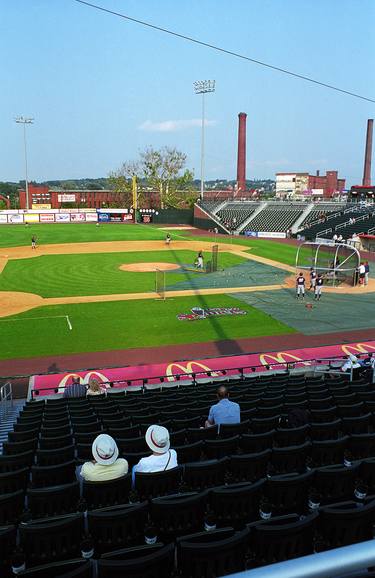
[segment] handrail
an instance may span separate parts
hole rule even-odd
[[[322,235],[327,233],[332,232],[332,228],[328,228],[322,231],[319,231],[316,236],[318,238]]]
[[[235,372],[228,375],[229,380],[231,376],[235,379],[236,374],[240,381],[247,379],[249,373],[254,374],[261,371],[282,372],[288,375],[290,371],[296,368],[308,367],[313,371],[320,366],[328,365],[328,368],[337,369],[332,367],[332,363],[342,362],[347,357],[344,355],[339,356],[324,358],[314,358],[302,360],[296,360],[290,361],[284,360],[280,362],[274,361],[266,365],[261,364],[243,365],[236,368],[230,367],[226,367],[219,369],[193,371],[180,374],[155,376],[132,378],[125,378],[109,381],[103,381],[102,385],[112,389],[116,385],[123,384],[123,388],[132,387],[141,387],[144,393],[146,389],[147,384],[160,385],[163,389],[163,385],[184,383],[184,378],[191,381],[195,385],[199,384],[199,379],[211,377],[213,378],[227,375],[230,372]],[[52,386],[35,389],[31,388],[30,394],[32,400],[43,392],[50,392],[50,395],[62,393],[63,388],[58,386]],[[48,393],[44,393],[41,395],[48,395]]]
[[[332,578],[371,567],[375,565],[375,543],[373,539],[365,542],[355,544],[318,553],[261,567],[254,570],[250,570],[228,575],[227,578]]]
[[[13,399],[12,384],[9,382],[7,382],[0,387],[0,415],[3,420],[8,413],[9,409],[13,407]]]

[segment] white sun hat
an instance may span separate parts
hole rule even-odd
[[[115,440],[110,436],[106,434],[101,434],[97,436],[92,445],[92,453],[94,458],[96,462],[102,465],[111,465],[117,460],[119,452]]]
[[[168,451],[170,447],[170,443],[169,432],[165,427],[157,425],[151,425],[147,430],[145,435],[145,439],[148,446],[152,451],[160,454],[164,454]]]

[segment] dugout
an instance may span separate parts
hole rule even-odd
[[[302,271],[310,271],[311,267],[315,269],[316,273],[322,275],[328,285],[336,286],[343,284],[354,286],[358,281],[358,268],[360,264],[360,252],[354,247],[345,243],[335,243],[327,241],[323,242],[312,242],[308,241],[303,243],[297,248],[295,267],[296,265],[296,275]]]

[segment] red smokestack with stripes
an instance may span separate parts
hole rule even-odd
[[[238,140],[238,147],[237,170],[237,191],[246,191],[246,122],[247,114],[242,112],[238,115],[239,119]]]
[[[367,124],[366,144],[365,151],[364,170],[362,184],[364,186],[371,186],[371,172],[372,150],[373,126],[373,119],[368,119]]]

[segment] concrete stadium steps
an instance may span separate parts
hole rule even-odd
[[[8,440],[8,432],[10,431],[26,401],[25,399],[14,399],[12,405],[9,409],[6,415],[0,414],[0,453],[2,453],[3,442]]]

